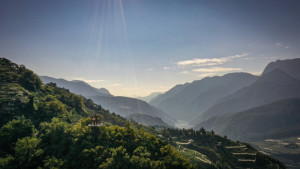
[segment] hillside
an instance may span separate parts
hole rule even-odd
[[[195,168],[192,164],[178,153],[175,148],[151,134],[144,132],[144,130],[151,130],[146,127],[129,122],[120,116],[114,115],[103,109],[92,101],[71,93],[67,89],[59,88],[53,83],[47,85],[43,85],[40,79],[34,73],[23,66],[19,66],[6,59],[0,59],[1,100],[0,113],[1,117],[0,140],[0,168],[87,168],[140,168],[144,167],[151,168]],[[96,112],[102,120],[102,125],[98,127],[88,127],[92,120],[88,117]]]
[[[290,76],[280,69],[276,69],[264,75],[263,75],[255,82],[253,84],[238,91],[233,94],[223,98],[217,101],[215,105],[214,105],[201,115],[194,120],[192,124],[195,125],[217,115],[229,113],[238,112],[273,102],[279,100],[291,98],[295,98],[300,97],[300,81]]]
[[[206,131],[202,127],[200,130],[186,129],[166,129],[162,130],[161,138],[170,138],[172,145],[176,146],[180,153],[193,161],[198,162],[200,161],[206,164],[215,164],[215,168],[250,168],[254,169],[281,168],[285,168],[283,164],[276,160],[270,158],[266,155],[258,151],[248,144],[237,141],[237,142],[229,140],[226,136],[222,137],[216,134],[212,131]],[[204,168],[203,163],[200,168]]]
[[[165,112],[171,115],[179,120],[185,120],[190,121],[207,110],[209,108],[219,99],[232,93],[240,89],[253,83],[257,78],[257,77],[247,73],[231,73],[223,76],[207,77],[201,80],[195,81],[194,82],[176,86],[167,92],[158,96],[149,103],[161,109]]]
[[[91,86],[85,82],[78,80],[69,81],[64,79],[60,79],[54,78],[47,76],[40,76],[40,78],[44,84],[50,83],[51,82],[56,83],[58,87],[62,87],[68,89],[72,92],[86,97],[89,96],[99,96],[97,95],[104,96],[112,96],[108,90],[104,88],[102,88],[98,89]]]
[[[54,82],[44,86],[38,77],[31,71],[22,66],[17,65],[6,59],[0,59],[0,84],[1,100],[0,113],[1,117],[0,140],[0,168],[20,168],[24,169],[31,168],[113,168],[117,169],[142,168],[164,168],[168,169],[181,168],[203,168],[212,169],[228,167],[233,168],[244,166],[250,166],[255,169],[264,168],[286,168],[279,161],[264,155],[249,146],[249,152],[256,154],[256,160],[245,162],[239,160],[226,146],[247,146],[243,143],[233,142],[223,137],[218,136],[211,132],[188,130],[164,130],[160,132],[152,130],[151,128],[128,121],[118,115],[112,114],[90,100],[72,93],[66,89],[57,87]],[[177,150],[174,146],[182,145],[179,143],[193,137],[195,142],[181,146],[188,148],[188,152],[181,149]],[[99,126],[88,126],[92,123],[91,114],[97,114],[100,119]],[[217,146],[220,140],[224,146]]]
[[[93,97],[88,97],[91,99],[97,104],[101,105],[105,108],[110,110],[112,112],[116,112],[114,113],[119,114],[124,117],[128,116],[132,114],[143,114],[151,116],[155,118],[155,117],[159,117],[160,118],[165,122],[172,126],[173,126],[176,120],[171,116],[167,114],[153,106],[150,105],[144,101],[132,98],[116,96],[116,97],[95,96]]]
[[[97,89],[82,81],[77,80],[73,81],[69,81],[62,79],[57,79],[45,76],[40,76],[44,84],[46,84],[51,82],[55,83],[60,87],[66,88],[75,93],[91,99],[96,103],[111,111],[124,117],[128,116],[128,115],[137,113],[142,114],[146,114],[153,117],[153,118],[158,117],[160,118],[169,125],[173,126],[176,120],[170,116],[169,116],[162,111],[156,108],[141,100],[127,97],[115,97],[110,94],[109,91],[103,88]],[[152,122],[155,123],[155,121]],[[149,123],[145,124],[146,125]]]
[[[221,135],[227,135],[231,139],[243,141],[255,141],[269,139],[274,139],[291,137],[300,135],[300,98],[296,99],[289,99],[277,101],[270,104],[265,105],[237,113],[231,113],[223,115],[215,116],[195,126],[196,129],[200,129],[202,126],[208,130],[213,130],[217,133]]]

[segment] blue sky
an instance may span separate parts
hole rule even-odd
[[[300,47],[300,2],[296,0],[159,0],[28,0],[0,0],[0,57],[5,57],[19,64],[23,64],[40,75],[44,75],[71,80],[78,79],[85,81],[96,87],[105,87],[115,95],[134,96],[143,96],[158,91],[165,91],[177,84],[189,82],[200,79],[206,76],[222,75],[231,72],[247,72],[255,74],[259,74],[268,63],[275,60],[299,57]]]

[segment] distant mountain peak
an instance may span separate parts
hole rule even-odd
[[[86,97],[91,96],[112,96],[108,90],[103,88],[98,89],[93,87],[87,83],[83,81],[79,80],[74,80],[70,81],[60,78],[55,78],[47,76],[40,76],[40,78],[45,84],[51,82],[56,83],[58,87],[63,87],[68,89],[72,92],[82,95]]]
[[[269,63],[264,70],[262,74],[263,75],[264,75],[276,69],[280,69],[288,74],[293,77],[299,80],[300,80],[300,62],[300,58],[295,58],[295,59],[277,60],[274,62]]]
[[[276,69],[273,69],[267,73],[263,74],[258,80],[258,82],[269,82],[279,84],[295,83],[299,83],[300,81],[295,78],[291,76],[283,70],[279,68],[274,68]]]

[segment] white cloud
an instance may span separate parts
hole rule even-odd
[[[162,68],[165,70],[169,70],[171,68],[167,67]]]
[[[122,84],[116,83],[109,85],[115,87],[122,86]]]
[[[207,58],[201,59],[197,58],[190,60],[188,60],[180,61],[176,63],[177,65],[182,67],[187,66],[209,66],[220,65],[233,60],[233,59],[238,58],[245,57],[249,55],[250,54],[240,54],[226,57],[220,58]]]
[[[262,71],[259,71],[255,72],[248,72],[253,75],[260,76],[262,73]]]
[[[189,72],[187,71],[184,71],[180,72],[180,74],[189,74]]]
[[[246,57],[242,59],[246,60],[254,60],[256,58]]]
[[[283,44],[279,42],[275,44],[277,47],[281,47],[282,45]]]
[[[243,69],[239,68],[230,68],[216,67],[212,67],[210,68],[205,68],[193,69],[194,72],[210,73],[221,72],[229,72],[236,71],[240,71]]]
[[[284,47],[287,49],[290,47],[288,46]]]
[[[107,80],[90,80],[82,78],[74,78],[74,80],[78,80],[83,81],[87,83],[97,83],[104,82]]]
[[[154,68],[148,68],[145,70],[150,71],[154,70]]]

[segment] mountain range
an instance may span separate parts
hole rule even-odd
[[[291,164],[297,168],[300,168],[299,162],[296,157],[300,156],[300,150],[297,152],[297,146],[293,149],[289,149],[290,145],[279,149],[280,146],[272,146],[272,149],[263,146],[272,144],[266,144],[264,140],[274,139],[277,140],[289,140],[300,137],[300,76],[300,58],[295,59],[279,60],[268,64],[260,76],[256,76],[246,73],[232,73],[221,76],[208,77],[185,84],[177,85],[165,93],[158,96],[149,102],[160,109],[179,120],[184,120],[190,123],[197,130],[203,127],[207,130],[212,130],[221,135],[225,135],[232,139],[242,141],[253,142],[259,148],[263,150],[267,149],[270,154],[279,158],[287,164]],[[288,143],[298,145],[300,142]],[[285,154],[279,154],[276,152],[285,152]]]
[[[219,100],[210,108],[202,114],[195,119],[192,124],[196,124],[200,122],[204,121],[214,116],[223,114],[243,111],[251,108],[267,104],[276,101],[284,99],[300,97],[300,81],[292,77],[282,70],[278,68],[262,75],[259,79],[249,86],[242,89],[234,93]]]
[[[263,168],[270,169],[274,167],[281,169],[287,168],[280,161],[265,155],[246,143],[232,141],[209,131],[188,129],[183,130],[177,129],[165,129],[149,127],[127,120],[122,117],[102,108],[102,106],[96,104],[90,99],[71,93],[69,89],[59,87],[54,83],[43,84],[39,77],[35,73],[4,58],[0,58],[0,153],[0,168],[164,168],[168,169],[179,168],[185,169],[198,168],[204,169],[237,168],[248,166],[255,168]],[[249,156],[247,162],[241,162],[229,147],[243,147],[242,154],[255,154],[255,158]],[[131,119],[148,119],[149,115],[131,114]]]
[[[129,116],[133,114],[142,114],[146,115],[151,116],[156,120],[155,116],[159,118],[169,125],[173,126],[176,120],[171,116],[167,114],[159,109],[153,106],[148,104],[147,102],[133,98],[117,96],[113,97],[101,96],[90,96],[92,97],[87,97],[93,100],[96,104],[99,104],[105,108],[110,110],[112,112],[116,112],[114,113],[119,114],[124,117],[125,117]],[[144,121],[138,121],[137,122],[141,123]],[[153,124],[157,123],[158,122],[153,122]]]
[[[126,97],[113,96],[107,89],[103,88],[98,89],[91,86],[85,82],[79,80],[69,81],[62,79],[58,79],[46,76],[40,76],[40,77],[44,84],[50,83],[51,82],[57,84],[58,87],[62,87],[68,89],[72,92],[86,97],[92,99],[96,103],[111,111],[124,117],[126,117],[132,114],[144,114],[152,117],[153,123],[155,125],[159,124],[166,127],[173,126],[176,120],[174,118],[160,110],[150,105],[146,102],[138,99]],[[150,118],[148,116],[147,120],[148,122],[144,125],[149,125]],[[136,121],[143,124],[144,121],[137,121],[142,118],[137,118]],[[165,121],[162,124],[161,121]]]
[[[230,73],[223,76],[207,77],[201,80],[194,81],[191,83],[187,83],[183,85],[178,85],[171,89],[165,93],[160,95],[153,99],[150,103],[151,104],[161,109],[165,112],[169,114],[179,120],[192,121],[195,117],[204,112],[209,108],[219,99],[235,92],[242,88],[246,87],[255,81],[259,77],[246,73]]]
[[[85,96],[112,96],[110,92],[107,89],[103,88],[95,88],[91,86],[87,83],[83,81],[77,80],[70,81],[60,78],[59,79],[47,76],[39,76],[40,78],[43,82],[45,84],[52,82],[52,83],[56,83],[58,87],[62,87],[68,89],[73,93]]]

